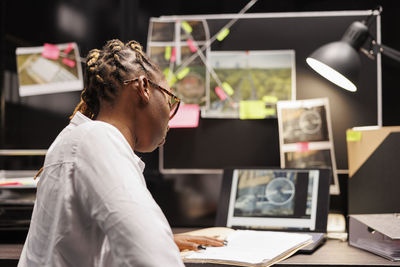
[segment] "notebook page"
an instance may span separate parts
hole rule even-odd
[[[238,262],[256,264],[263,262],[267,262],[276,258],[276,257],[284,255],[300,245],[308,242],[313,238],[309,235],[305,234],[265,231],[241,230],[236,230],[228,235],[227,238],[228,244],[223,247],[207,247],[206,250],[197,251],[187,255],[184,259],[209,260],[223,261],[230,262]]]

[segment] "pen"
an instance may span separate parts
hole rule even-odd
[[[199,246],[196,248],[201,249],[205,250],[206,248],[206,246],[202,245],[197,245]]]

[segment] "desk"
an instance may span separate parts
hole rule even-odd
[[[273,266],[276,266],[332,266],[353,266],[400,266],[400,262],[392,262],[381,257],[365,251],[349,246],[347,242],[343,242],[336,240],[328,240],[325,244],[312,254],[308,255],[301,254],[295,255]],[[18,259],[23,246],[20,244],[0,244],[0,267],[13,267],[17,266]],[[230,265],[207,264],[186,264],[187,267],[221,267],[228,266]],[[196,229],[189,229],[177,228],[172,231],[178,233],[194,230]]]

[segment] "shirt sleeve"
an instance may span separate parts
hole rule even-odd
[[[95,129],[90,129],[77,148],[74,175],[74,185],[80,203],[85,211],[99,226],[103,230],[109,241],[110,249],[117,266],[184,266],[180,257],[179,250],[174,242],[170,227],[165,217],[147,189],[142,179],[142,174],[138,165],[134,160],[133,152],[120,132],[110,126],[101,125]]]

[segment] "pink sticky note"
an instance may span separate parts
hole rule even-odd
[[[223,90],[219,87],[217,87],[219,86],[215,87],[215,91],[218,97],[223,101],[227,98],[227,96]]]
[[[191,50],[192,53],[196,52],[197,50],[194,44],[193,40],[189,39],[188,38],[187,43],[188,45],[190,50]]]
[[[200,110],[199,105],[195,104],[183,104],[185,105],[181,105],[178,111],[171,121],[170,119],[169,126],[171,128],[194,128],[198,127]]]
[[[297,148],[296,149],[297,152],[308,152],[309,150],[309,143],[307,142],[299,142],[297,143],[296,144]]]
[[[45,42],[44,47],[42,54],[43,57],[51,59],[58,59],[60,51],[57,45],[55,45],[46,43]]]
[[[175,62],[176,58],[176,51],[175,47],[173,47],[171,53],[170,62]]]
[[[71,43],[69,43],[67,48],[63,51],[65,54],[69,54],[70,52],[73,48],[73,44]]]
[[[64,64],[72,68],[75,67],[75,61],[67,58],[63,58],[62,61]]]

